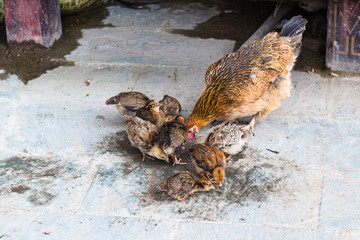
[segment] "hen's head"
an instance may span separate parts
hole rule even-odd
[[[186,125],[187,123],[188,131],[188,139],[193,139],[196,135],[197,131],[198,132],[206,126],[207,124],[211,122],[211,121],[206,120],[197,116],[196,114],[192,114],[187,120]]]
[[[197,132],[199,132],[199,130],[197,126],[195,125],[191,126],[193,127],[188,128],[188,139],[192,139],[195,138]]]

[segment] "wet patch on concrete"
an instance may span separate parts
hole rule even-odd
[[[3,201],[1,202],[7,202],[4,200],[14,197],[17,199],[13,194],[21,194],[26,201],[36,206],[50,204],[60,192],[62,187],[66,188],[66,184],[60,186],[59,182],[61,182],[65,179],[71,180],[81,177],[81,173],[73,167],[71,163],[68,164],[60,160],[44,158],[24,157],[17,156],[6,159],[0,161],[0,197]]]
[[[227,10],[231,13],[222,13],[207,20],[206,22],[200,23],[192,30],[184,29],[170,29],[169,32],[175,34],[179,34],[193,38],[198,37],[206,39],[208,38],[221,39],[234,40],[235,44],[233,50],[234,51],[238,50],[243,43],[256,31],[273,11],[275,6],[271,3],[259,3],[239,1],[233,1],[231,4],[218,6],[220,11]],[[258,14],[251,14],[255,12]],[[250,22],[252,24],[245,24]]]
[[[5,53],[0,56],[0,65],[5,71],[4,73],[0,73],[0,79],[7,79],[10,74],[14,74],[26,84],[27,82],[40,76],[48,70],[54,69],[60,66],[73,66],[74,62],[65,60],[65,55],[69,54],[79,46],[78,40],[82,37],[82,29],[109,27],[113,26],[103,24],[102,21],[109,15],[105,6],[100,6],[96,9],[93,9],[74,15],[62,17],[62,26],[63,32],[61,38],[55,42],[49,50],[32,42],[28,43],[16,44],[12,43],[8,45],[6,39],[5,24],[0,24],[0,52]]]

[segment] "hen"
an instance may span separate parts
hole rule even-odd
[[[194,175],[187,171],[182,171],[164,180],[159,186],[159,190],[166,193],[177,200],[181,201],[185,200],[188,196],[192,196],[195,192],[202,191],[207,191],[215,189],[210,180],[206,179],[201,180],[196,178]]]
[[[213,178],[216,182],[220,188],[221,188],[225,178],[226,158],[224,152],[215,147],[204,145],[206,144],[199,143],[199,144],[192,146],[189,150],[192,156],[193,163],[196,170],[201,176],[208,178]]]
[[[242,127],[242,131],[251,133],[256,120],[264,117],[278,107],[284,99],[290,96],[291,81],[290,76],[290,72],[300,51],[302,34],[305,30],[306,20],[300,16],[296,16],[286,23],[280,33],[274,32],[269,33],[261,39],[255,40],[240,51],[229,54],[210,66],[206,74],[205,79],[207,87],[198,100],[190,116],[187,121],[188,129],[188,139],[194,138],[196,133],[214,120],[225,121],[233,121],[237,119],[252,116],[250,123]]]
[[[164,160],[168,162],[168,158],[164,151],[159,147],[157,143],[158,135],[158,129],[155,125],[150,122],[137,117],[131,116],[125,116],[125,121],[127,122],[126,131],[128,135],[128,138],[132,146],[139,149],[143,155],[143,162],[147,156],[158,158],[156,159]]]
[[[122,92],[117,95],[108,99],[106,102],[107,105],[115,105],[116,103],[116,107],[120,114],[124,115],[128,115],[135,116],[136,112],[139,108],[143,107],[150,101],[148,97],[144,94],[139,92]]]

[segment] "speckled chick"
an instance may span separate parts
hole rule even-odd
[[[107,106],[108,105],[116,105],[116,107],[120,114],[124,115],[128,115],[135,116],[137,110],[140,108],[144,107],[150,100],[145,94],[138,92],[133,91],[131,92],[122,92],[117,95],[110,98],[106,101]]]
[[[179,115],[179,114],[181,110],[181,105],[179,101],[175,98],[168,95],[164,95],[163,99],[159,102],[162,104],[160,108],[165,114],[166,116],[171,115]]]
[[[197,144],[192,146],[189,150],[191,154],[193,163],[196,170],[201,176],[208,178],[212,178],[218,184],[219,188],[221,188],[225,178],[226,158],[224,152],[214,147],[206,145],[202,143]]]
[[[137,110],[136,115],[134,115],[144,120],[149,121],[154,124],[157,128],[160,128],[163,124],[165,121],[165,114],[159,109],[161,105],[162,104],[155,100],[151,100],[143,107]]]
[[[183,201],[189,196],[193,196],[195,192],[204,191],[208,191],[214,189],[211,181],[207,179],[197,179],[194,175],[187,171],[182,171],[164,180],[159,186],[159,190],[166,193],[173,198],[179,201]]]
[[[238,153],[244,149],[245,141],[246,143],[246,139],[243,135],[245,134],[241,131],[241,126],[239,126],[235,124],[229,124],[227,125],[219,125],[212,128],[210,133],[207,137],[206,142],[206,144],[217,148],[230,155],[234,155]]]
[[[184,117],[180,116],[176,116],[173,120],[165,122],[163,126],[159,129],[159,135],[158,142],[159,146],[163,149],[165,153],[173,159],[174,163],[174,165],[177,164],[182,164],[178,158],[176,156],[176,149],[181,146],[183,145],[186,140],[187,136],[187,126],[186,126]],[[168,120],[169,118],[170,117],[165,118]]]
[[[164,151],[159,147],[157,142],[158,136],[158,129],[155,125],[150,122],[137,117],[131,116],[125,116],[125,121],[127,122],[126,131],[128,135],[128,138],[133,147],[135,147],[139,149],[143,155],[143,161],[145,160],[146,156],[148,156],[163,160],[168,162],[168,158]]]

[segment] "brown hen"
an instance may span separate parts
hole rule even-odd
[[[233,121],[237,119],[246,117],[253,116],[249,124],[243,127],[242,130],[247,136],[251,133],[256,120],[265,116],[276,109],[284,99],[290,96],[290,89],[291,85],[290,72],[300,51],[302,37],[307,21],[299,15],[291,19],[283,28],[280,34],[276,32],[269,33],[261,39],[255,40],[240,51],[229,54],[210,66],[206,74],[205,79],[207,87],[198,100],[187,122],[189,139],[194,138],[196,133],[214,120],[225,121]]]

